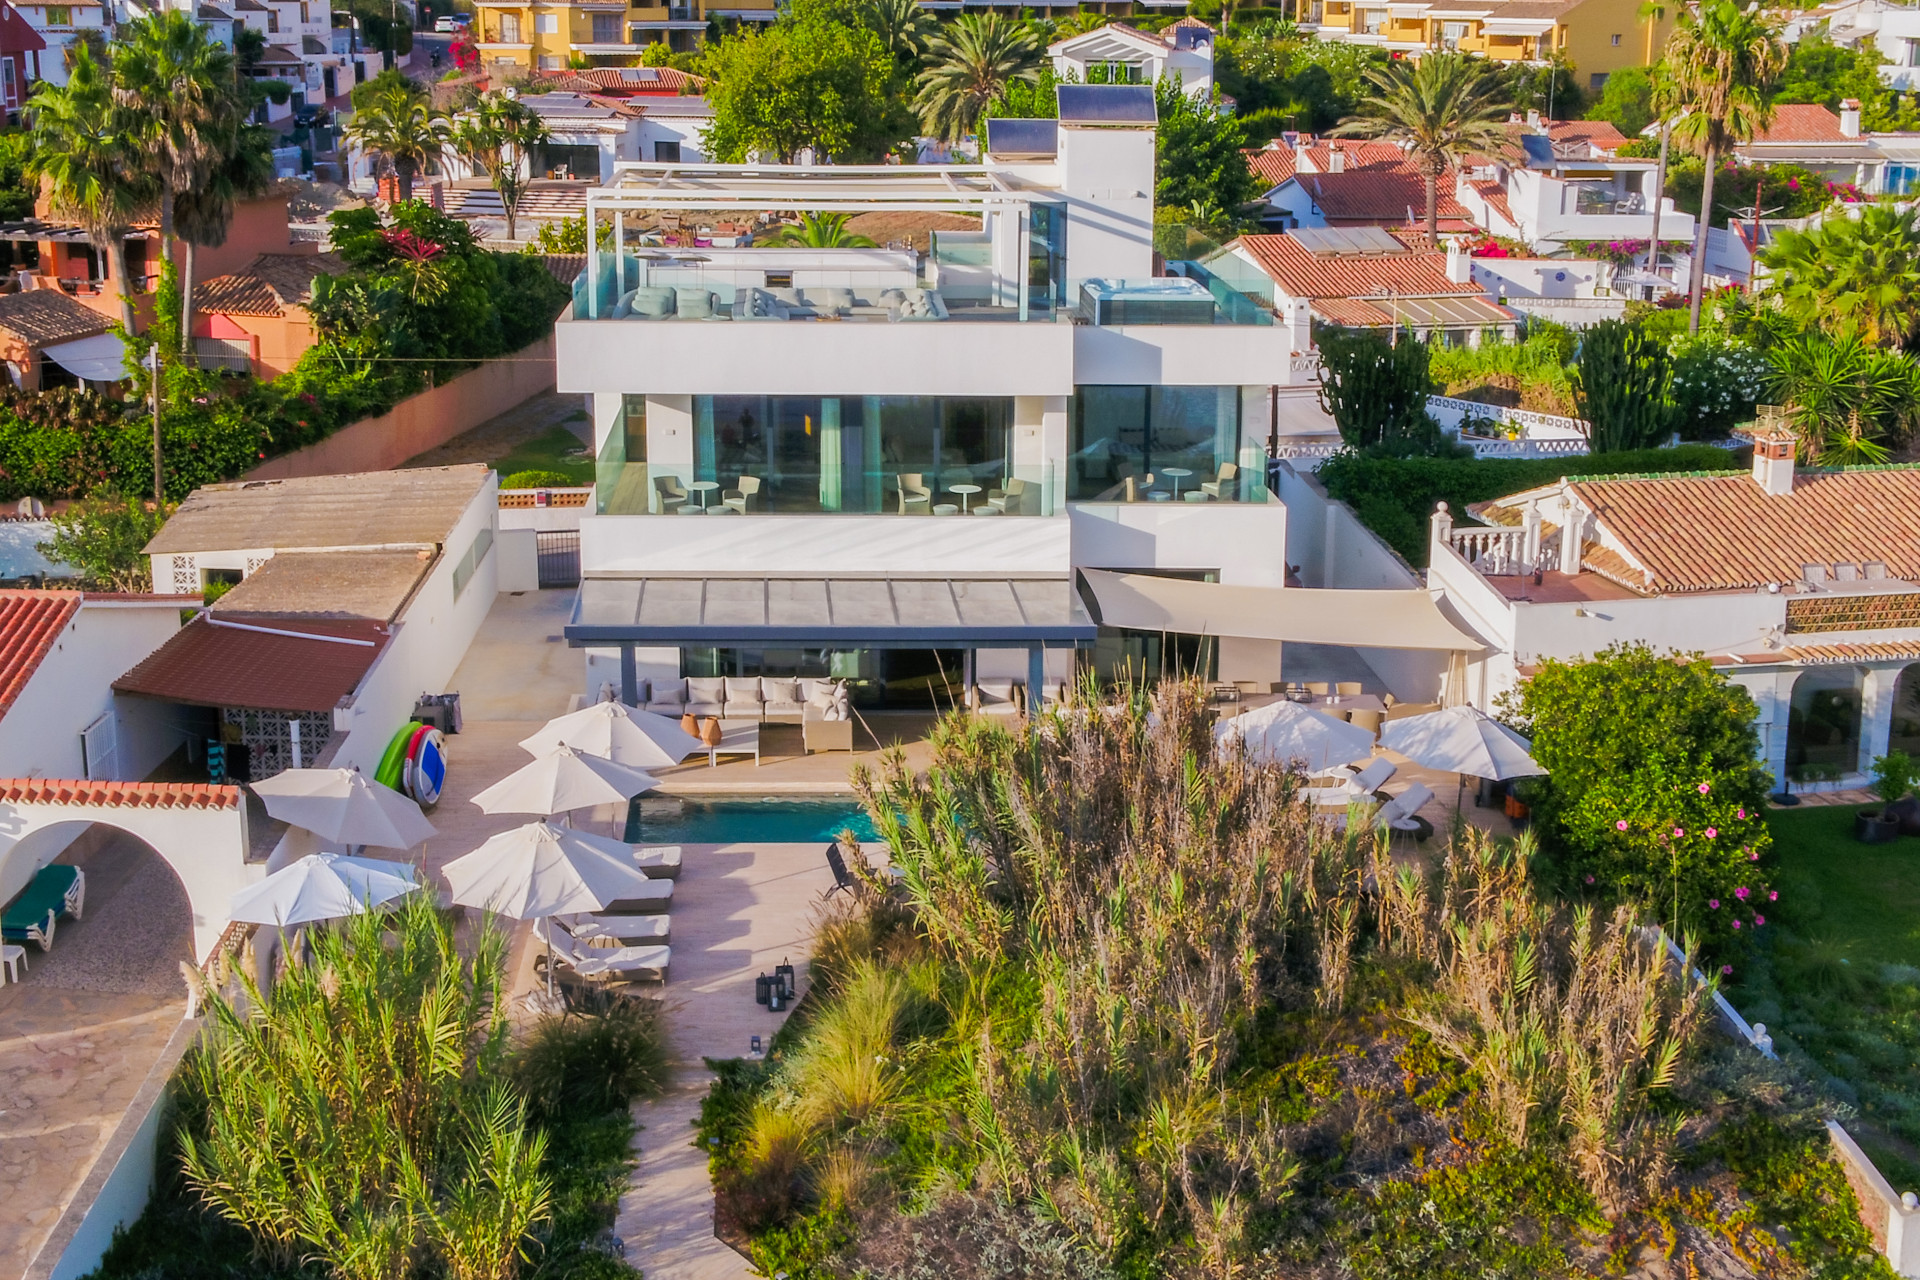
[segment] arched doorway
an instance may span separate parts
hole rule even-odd
[[[1802,673],[1794,684],[1790,705],[1786,763],[1788,777],[1799,784],[1831,781],[1858,772],[1862,719],[1864,671],[1854,666],[1814,667]]]
[[[1920,663],[1903,668],[1896,682],[1891,717],[1890,751],[1902,751],[1920,760]]]

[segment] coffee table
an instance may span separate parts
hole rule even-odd
[[[1180,481],[1195,474],[1191,469],[1176,467],[1163,467],[1160,472],[1173,480],[1173,498],[1178,499]]]
[[[685,487],[690,491],[698,494],[700,499],[700,507],[703,511],[708,509],[708,494],[722,487],[716,482],[690,482]]]
[[[725,755],[741,756],[750,755],[755,759],[756,769],[761,764],[760,722],[744,720],[722,720],[718,723],[721,730],[721,740],[718,745],[707,748],[711,768],[717,766],[719,757]]]
[[[969,513],[969,505],[970,497],[982,491],[981,485],[962,483],[948,486],[948,491],[962,497],[961,513]]]

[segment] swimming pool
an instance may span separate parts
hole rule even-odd
[[[827,843],[850,826],[862,842],[878,839],[868,816],[851,796],[791,796],[756,798],[689,798],[648,796],[641,800],[637,840],[650,844],[743,843],[748,842]]]

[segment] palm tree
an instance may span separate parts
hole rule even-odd
[[[193,290],[196,276],[197,248],[216,248],[224,244],[239,202],[264,195],[274,184],[275,174],[271,150],[277,135],[267,128],[242,120],[233,122],[225,135],[218,140],[216,159],[201,168],[192,185],[175,198],[175,233],[185,246],[182,288],[181,344],[183,353],[192,351]]]
[[[975,130],[983,112],[1013,82],[1037,79],[1041,63],[1041,50],[1022,26],[991,12],[985,15],[966,14],[955,20],[946,32],[933,38],[928,49],[929,68],[920,74],[914,106],[929,133],[948,141],[957,141]]]
[[[1667,43],[1664,58],[1667,74],[1656,81],[1656,106],[1663,118],[1674,115],[1673,137],[1703,156],[1704,182],[1691,271],[1690,332],[1698,332],[1704,280],[1705,246],[1712,215],[1714,178],[1720,158],[1767,127],[1772,118],[1771,89],[1785,69],[1788,52],[1777,25],[1762,17],[1757,6],[1743,10],[1735,0],[1710,0],[1695,11],[1687,10]]]
[[[142,165],[137,125],[126,109],[115,102],[107,71],[84,49],[77,53],[65,86],[41,80],[28,104],[35,146],[30,173],[48,183],[53,210],[80,223],[95,249],[107,258],[120,297],[123,325],[130,334],[136,327],[127,272],[126,235],[139,214],[152,206],[153,181]]]
[[[1428,53],[1417,62],[1392,61],[1367,73],[1374,92],[1360,104],[1360,114],[1346,119],[1332,131],[1334,136],[1379,138],[1407,145],[1426,186],[1426,223],[1429,239],[1438,242],[1438,189],[1440,177],[1470,152],[1496,152],[1505,142],[1510,105],[1502,82],[1485,61],[1455,52]]]
[[[1793,338],[1771,351],[1774,367],[1770,377],[1772,395],[1788,406],[1788,420],[1800,439],[1800,452],[1805,460],[1828,465],[1878,464],[1887,461],[1890,449],[1879,441],[1911,430],[1920,400],[1920,363],[1904,354],[1877,349],[1853,333],[1833,340],[1814,332]]]
[[[477,171],[485,171],[500,198],[507,217],[507,239],[517,239],[517,208],[530,180],[531,170],[529,158],[532,148],[546,142],[549,134],[540,116],[525,104],[502,93],[490,93],[481,98],[475,109],[463,116],[450,131],[451,146]]]
[[[773,247],[836,248],[872,248],[876,243],[870,238],[847,230],[849,215],[844,213],[806,213],[799,224],[784,225],[765,238],[757,240],[758,244]]]
[[[933,35],[934,24],[930,15],[918,0],[868,0],[862,12],[865,24],[876,33],[896,61],[904,64],[916,61]]]
[[[167,10],[129,22],[120,35],[113,64],[114,97],[139,124],[139,142],[144,164],[158,181],[162,255],[172,262],[176,202],[218,158],[220,140],[235,137],[233,126],[247,110],[230,51],[212,41],[204,29],[179,10]]]
[[[1911,208],[1902,213],[1888,206],[1870,206],[1857,219],[1843,215],[1833,216],[1807,232],[1785,231],[1760,256],[1769,273],[1765,290],[1804,328],[1813,330],[1831,326],[1843,333],[1857,334],[1875,346],[1908,346],[1920,335],[1920,213]]]
[[[360,147],[383,158],[391,167],[398,181],[401,201],[411,200],[414,178],[444,153],[449,136],[444,115],[433,105],[427,89],[411,80],[398,77],[374,91],[355,111],[346,128],[347,136]]]

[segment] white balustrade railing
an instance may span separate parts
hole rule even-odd
[[[1539,547],[1530,545],[1530,532],[1525,528],[1501,527],[1468,527],[1451,529],[1447,535],[1448,544],[1482,575],[1514,575],[1532,572],[1539,558]]]
[[[1430,396],[1427,400],[1428,411],[1445,427],[1455,428],[1468,419],[1489,420],[1521,428],[1528,437],[1542,439],[1571,439],[1585,441],[1589,424],[1580,419],[1476,402],[1448,396]]]

